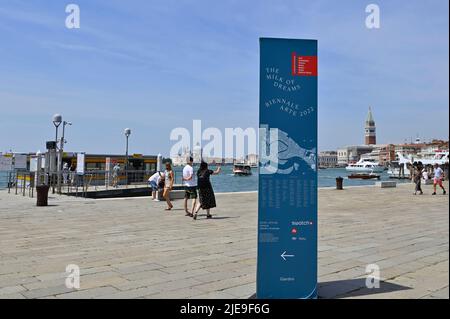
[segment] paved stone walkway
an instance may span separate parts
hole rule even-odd
[[[164,204],[152,202],[147,198],[91,200],[52,196],[49,207],[38,208],[34,206],[36,200],[0,191],[0,298],[249,298],[255,294],[257,201],[257,193],[235,194],[221,194],[217,196],[218,208],[214,210],[214,219],[208,221],[203,214],[196,222],[184,216],[182,201],[175,201],[176,209],[170,212],[163,211]],[[449,298],[449,196],[431,196],[431,186],[425,186],[426,195],[413,197],[411,184],[392,189],[381,189],[373,187],[349,188],[343,191],[324,189],[319,190],[319,297],[324,298]],[[365,267],[374,262],[381,268],[382,281],[378,290],[365,288]],[[81,269],[81,290],[65,288],[65,269],[67,264],[78,264]]]

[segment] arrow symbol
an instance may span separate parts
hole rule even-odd
[[[286,257],[294,257],[294,255],[286,254],[286,251],[284,251],[280,256],[282,257],[284,261],[286,261]]]

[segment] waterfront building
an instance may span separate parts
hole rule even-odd
[[[203,158],[203,153],[202,155],[203,150],[199,143],[198,143],[194,146],[192,155],[194,163],[197,164],[201,163]]]
[[[248,154],[246,157],[247,164],[252,165],[258,165],[258,155],[256,154]]]
[[[345,148],[341,148],[337,149],[337,165],[340,166],[344,166],[348,165],[348,152],[347,148],[343,147]]]
[[[345,166],[351,163],[356,163],[361,157],[361,155],[366,154],[372,152],[372,151],[374,147],[369,145],[354,145],[352,146],[348,146],[341,148],[337,150],[337,162],[338,166]]]
[[[219,157],[205,157],[204,155],[203,160],[203,161],[209,164],[215,165],[216,164],[223,164],[224,161],[223,158]]]
[[[361,155],[361,159],[378,162],[381,165],[386,165],[390,162],[396,160],[395,145],[391,144],[381,144],[377,145],[373,145],[373,150],[369,153],[363,154]]]
[[[400,153],[405,156],[410,155],[414,155],[418,153],[422,150],[422,148],[426,147],[426,144],[422,143],[421,144],[411,143],[406,143],[402,144],[399,144],[395,145],[395,154]]]
[[[375,145],[376,143],[376,128],[375,123],[372,112],[371,107],[369,107],[369,109],[365,124],[365,144],[368,145]]]
[[[324,151],[319,153],[318,160],[319,164],[319,168],[329,168],[336,167],[338,163],[338,159],[337,152],[335,151]]]
[[[422,156],[429,157],[433,157],[436,153],[449,151],[449,142],[440,140],[433,140],[429,143],[409,143],[399,144],[394,146],[396,155],[399,153],[406,157],[411,156],[416,157],[414,156],[424,157]]]
[[[187,147],[183,147],[183,149],[175,156],[171,158],[173,167],[174,166],[182,166],[186,165],[187,161],[187,160],[191,155],[190,149]]]
[[[422,148],[421,152],[430,152],[428,153],[439,151],[449,151],[449,141],[446,141],[433,139],[430,143],[426,143],[426,145]]]

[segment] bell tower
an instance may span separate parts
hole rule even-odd
[[[372,113],[371,107],[369,107],[369,109],[365,124],[365,144],[368,145],[375,145],[376,143],[376,128],[374,119]]]

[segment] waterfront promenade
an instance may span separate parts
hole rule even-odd
[[[184,216],[182,200],[175,201],[175,209],[165,213],[163,202],[156,203],[147,198],[133,198],[96,200],[50,195],[49,207],[36,207],[33,199],[0,191],[0,298],[251,298],[255,292],[256,263],[257,193],[217,194],[218,208],[213,210],[214,219],[208,221],[202,214],[196,222]],[[382,189],[374,187],[357,187],[339,191],[332,189],[319,189],[319,298],[449,298],[449,196],[431,196],[431,186],[424,186],[425,196],[412,196],[413,185],[402,185],[394,189]],[[65,288],[65,269],[67,264],[78,264],[81,269],[81,290]],[[375,262],[380,268],[382,280],[379,290],[365,288],[365,267]]]

